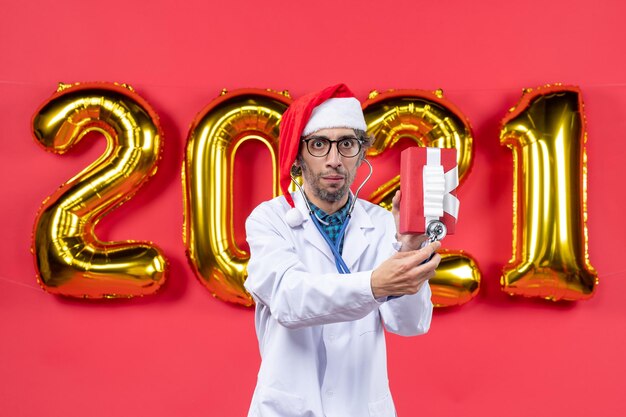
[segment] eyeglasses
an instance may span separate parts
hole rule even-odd
[[[306,143],[307,150],[313,157],[324,157],[329,154],[333,144],[335,144],[338,152],[341,155],[349,158],[357,156],[361,150],[362,142],[358,139],[354,137],[342,138],[336,141],[332,141],[324,137],[317,137],[315,136],[307,139],[302,139],[302,142]]]

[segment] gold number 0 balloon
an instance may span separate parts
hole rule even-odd
[[[585,145],[586,137],[583,104],[579,89],[575,87],[548,86],[534,90],[526,90],[520,102],[503,121],[500,137],[501,143],[513,149],[514,171],[514,204],[513,258],[505,268],[501,281],[504,291],[510,294],[540,297],[555,300],[576,300],[589,298],[593,295],[597,282],[597,273],[589,262],[587,248],[586,205],[586,160]]]
[[[253,304],[253,300],[243,287],[246,276],[246,266],[250,255],[237,247],[234,241],[232,194],[232,181],[234,160],[238,147],[246,140],[259,140],[267,146],[272,158],[274,195],[280,195],[277,176],[278,124],[290,101],[287,95],[259,89],[250,89],[226,93],[209,104],[193,121],[188,138],[183,171],[184,204],[185,222],[183,236],[189,261],[197,276],[213,295],[223,300],[249,306]]]
[[[105,214],[132,197],[139,187],[155,173],[161,147],[162,134],[158,122],[158,117],[148,104],[129,87],[105,83],[90,83],[71,86],[61,85],[56,93],[33,116],[33,133],[45,150],[63,154],[90,132],[96,130],[105,136],[108,145],[104,154],[45,200],[37,216],[32,249],[35,259],[38,281],[48,292],[70,296],[95,298],[126,297],[154,293],[165,280],[167,264],[159,249],[148,243],[126,241],[105,243],[99,240],[94,233],[95,225]]]
[[[376,157],[393,146],[402,138],[410,138],[418,146],[424,146],[446,148],[456,148],[460,183],[467,177],[472,160],[472,143],[473,139],[469,122],[455,106],[444,98],[440,89],[434,93],[417,90],[396,90],[383,93],[373,92],[363,106],[369,133],[373,134],[375,138],[373,145],[368,151],[368,157]],[[476,261],[463,251],[442,251],[442,260],[434,278],[430,280],[433,295],[432,300],[436,306],[449,306],[462,304],[468,302],[478,293],[481,275]],[[401,184],[399,175],[380,187],[368,199],[390,210],[392,197]]]

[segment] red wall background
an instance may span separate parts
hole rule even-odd
[[[0,185],[3,194],[0,213],[0,414],[8,416],[242,416],[247,412],[259,364],[252,310],[215,300],[193,275],[185,257],[182,239],[182,191],[180,173],[187,130],[194,116],[222,90],[247,87],[288,89],[294,97],[336,82],[345,82],[364,100],[371,89],[405,88],[440,89],[470,118],[475,134],[474,169],[459,192],[462,204],[458,235],[445,241],[446,247],[467,249],[478,261],[484,276],[479,295],[469,304],[436,312],[430,334],[416,338],[388,337],[391,386],[400,416],[625,416],[623,397],[626,367],[622,346],[626,343],[626,268],[622,262],[626,248],[621,169],[626,155],[626,60],[624,50],[626,5],[618,0],[587,2],[573,0],[508,2],[496,1],[320,1],[313,3],[272,0],[260,2],[163,1],[137,2],[114,0],[100,3],[66,0],[33,3],[3,0],[0,15]],[[104,140],[94,136],[65,156],[50,155],[37,146],[29,133],[32,113],[52,94],[58,82],[113,81],[129,83],[159,112],[165,133],[165,149],[158,174],[134,198],[99,224],[98,233],[105,240],[150,239],[163,248],[171,263],[170,279],[158,294],[138,299],[88,302],[51,296],[38,287],[29,248],[35,214],[43,199],[104,151]],[[522,89],[555,81],[581,86],[588,125],[588,176],[589,254],[601,280],[595,297],[588,302],[560,303],[509,297],[499,290],[500,269],[511,257],[512,153],[498,144],[499,121],[518,100]]]

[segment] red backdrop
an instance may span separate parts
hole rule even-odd
[[[391,386],[400,416],[429,415],[448,416],[625,415],[626,407],[621,399],[626,363],[620,347],[626,342],[625,267],[621,264],[626,246],[620,180],[625,155],[626,61],[623,52],[625,5],[617,0],[599,2],[530,0],[522,3],[447,1],[419,4],[413,1],[321,1],[314,3],[270,0],[263,2],[152,1],[132,2],[115,0],[101,3],[64,0],[42,4],[4,0],[0,17],[1,208],[0,279],[0,402],[3,416],[129,416],[245,416],[259,364],[252,310],[217,301],[197,281],[186,262],[182,240],[182,198],[180,173],[187,130],[192,118],[224,88],[256,87],[290,91],[294,97],[336,82],[345,82],[364,100],[371,89],[405,88],[440,89],[469,117],[475,132],[474,169],[459,192],[462,208],[457,235],[445,241],[447,248],[464,248],[478,260],[484,277],[478,297],[466,305],[436,312],[430,334],[416,338],[388,337]],[[34,217],[43,199],[104,151],[104,140],[95,135],[64,156],[48,154],[35,144],[30,132],[30,116],[61,82],[114,81],[129,83],[159,112],[165,133],[165,149],[158,174],[133,199],[102,221],[97,230],[101,239],[150,239],[163,248],[172,266],[169,280],[158,294],[140,299],[87,302],[51,296],[38,287],[29,248]],[[511,257],[512,153],[499,145],[499,122],[520,97],[521,89],[551,82],[575,84],[582,88],[588,124],[589,254],[601,280],[596,295],[590,302],[557,303],[508,297],[499,290],[500,269]],[[257,195],[239,208],[244,215],[248,205],[270,196]]]

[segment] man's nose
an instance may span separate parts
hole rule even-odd
[[[336,168],[342,165],[341,155],[338,151],[337,144],[337,142],[332,142],[331,145],[330,151],[327,156],[326,159],[326,165],[331,167]],[[335,146],[332,145],[334,144]]]

